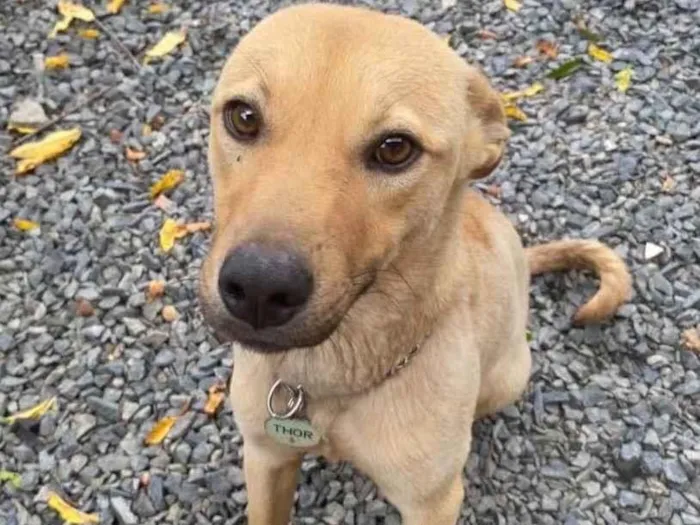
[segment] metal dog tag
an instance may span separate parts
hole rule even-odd
[[[284,419],[276,417],[270,417],[265,424],[265,429],[267,434],[281,444],[296,447],[312,447],[316,445],[320,442],[320,435],[312,426],[308,420],[304,419]]]

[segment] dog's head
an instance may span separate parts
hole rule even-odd
[[[226,63],[213,96],[209,158],[213,179],[216,232],[202,274],[200,293],[206,319],[220,334],[263,352],[318,345],[334,331],[356,301],[372,284],[378,272],[394,261],[409,242],[428,238],[439,223],[450,197],[465,180],[487,176],[499,163],[508,134],[501,101],[482,74],[465,64],[438,36],[411,20],[355,8],[325,5],[306,5],[284,9],[267,18],[243,39]]]

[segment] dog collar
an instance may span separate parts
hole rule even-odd
[[[294,387],[278,378],[271,387],[267,397],[267,409],[269,417],[265,423],[265,431],[271,437],[282,444],[294,447],[309,448],[318,444],[321,440],[321,435],[311,424],[305,413],[305,393],[301,384]],[[410,363],[429,335],[428,333],[424,338],[394,364],[384,377],[383,381],[396,375]],[[279,412],[274,409],[273,404],[274,396],[279,391],[286,392],[287,398],[285,412]]]

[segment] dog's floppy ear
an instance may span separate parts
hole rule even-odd
[[[466,139],[477,141],[467,146],[475,153],[476,157],[471,163],[471,168],[467,176],[471,179],[480,179],[486,177],[498,166],[504,153],[506,142],[510,135],[503,103],[501,96],[493,88],[485,75],[474,67],[468,67],[467,80],[467,109],[472,113],[471,117],[477,120],[477,129],[472,131]]]

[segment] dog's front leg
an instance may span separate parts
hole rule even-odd
[[[297,480],[297,475],[301,462],[301,456],[284,454],[269,447],[244,442],[243,453],[244,470],[248,499],[248,525],[287,525],[289,522]]]
[[[403,525],[455,525],[459,516],[464,496],[464,489],[461,472],[456,475],[443,487],[429,495],[422,497],[404,497],[397,495],[389,498],[401,513]]]

